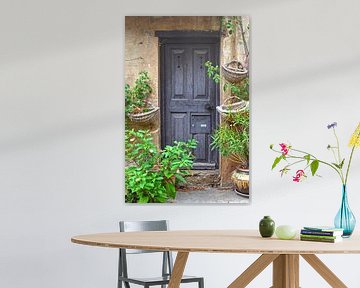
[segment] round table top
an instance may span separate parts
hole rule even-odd
[[[274,237],[270,238],[262,238],[257,230],[190,230],[186,231],[127,232],[103,233],[75,236],[70,240],[75,243],[94,246],[105,247],[148,250],[172,251],[195,252],[238,253],[265,254],[320,254],[360,253],[360,235],[354,235],[350,238],[346,238],[342,241],[337,243],[326,243],[320,242],[300,241],[298,237],[291,240],[281,240]]]

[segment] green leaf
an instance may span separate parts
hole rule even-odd
[[[332,164],[336,167],[341,170],[343,167],[345,159],[343,159],[340,164],[334,163],[335,162],[330,163]]]
[[[336,168],[341,169],[340,165],[336,163],[332,162],[331,164],[333,164]]]
[[[181,183],[186,183],[186,179],[182,176],[180,174],[176,174],[178,175],[175,175],[177,180]]]
[[[273,170],[277,165],[283,158],[282,155],[278,157],[276,157],[274,161],[271,169]]]
[[[147,196],[141,195],[139,198],[138,204],[139,203],[148,203],[149,201],[149,197]]]
[[[169,179],[170,178],[175,175],[172,173],[170,172],[172,171],[164,171],[164,173],[165,177]]]
[[[171,183],[166,183],[166,190],[169,196],[169,197],[174,199],[176,196],[176,192],[175,185]]]
[[[315,159],[315,160],[312,161],[310,165],[311,170],[312,174],[313,177],[315,175],[317,170],[318,170],[319,165],[319,161]]]
[[[345,159],[343,159],[340,164],[340,166],[339,164],[340,168],[341,170],[344,164]]]
[[[308,154],[309,155],[305,155],[304,158],[305,159],[307,160],[307,164],[309,164],[310,160],[310,155]]]

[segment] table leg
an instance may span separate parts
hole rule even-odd
[[[287,254],[282,254],[274,260],[273,265],[273,284],[272,288],[299,288],[299,255]]]
[[[228,288],[243,288],[245,287],[259,274],[271,263],[280,255],[277,254],[263,254],[244,271],[241,275],[228,286]]]
[[[347,288],[347,286],[329,269],[316,255],[312,254],[302,254],[301,256],[316,270],[331,287],[340,288]]]
[[[173,269],[168,287],[169,288],[179,288],[187,260],[188,258],[189,252],[178,252],[176,258]]]

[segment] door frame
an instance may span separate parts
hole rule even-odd
[[[218,64],[220,60],[220,31],[201,31],[171,30],[169,31],[155,31],[155,36],[159,38],[159,79],[158,83],[160,103],[160,141],[161,147],[165,146],[164,128],[165,124],[165,113],[163,113],[165,105],[165,85],[161,85],[165,82],[165,50],[164,46],[167,44],[191,43],[198,44],[215,44],[215,59]],[[215,104],[217,107],[220,103],[220,94],[219,83],[215,83]],[[219,153],[216,149],[214,160],[215,164],[215,168],[204,167],[203,170],[215,169],[219,169]],[[215,110],[215,125],[214,129],[220,124],[220,118],[217,112]]]

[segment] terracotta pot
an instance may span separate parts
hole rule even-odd
[[[236,168],[233,172],[231,178],[231,179],[235,186],[235,189],[242,194],[249,195],[249,169]]]

